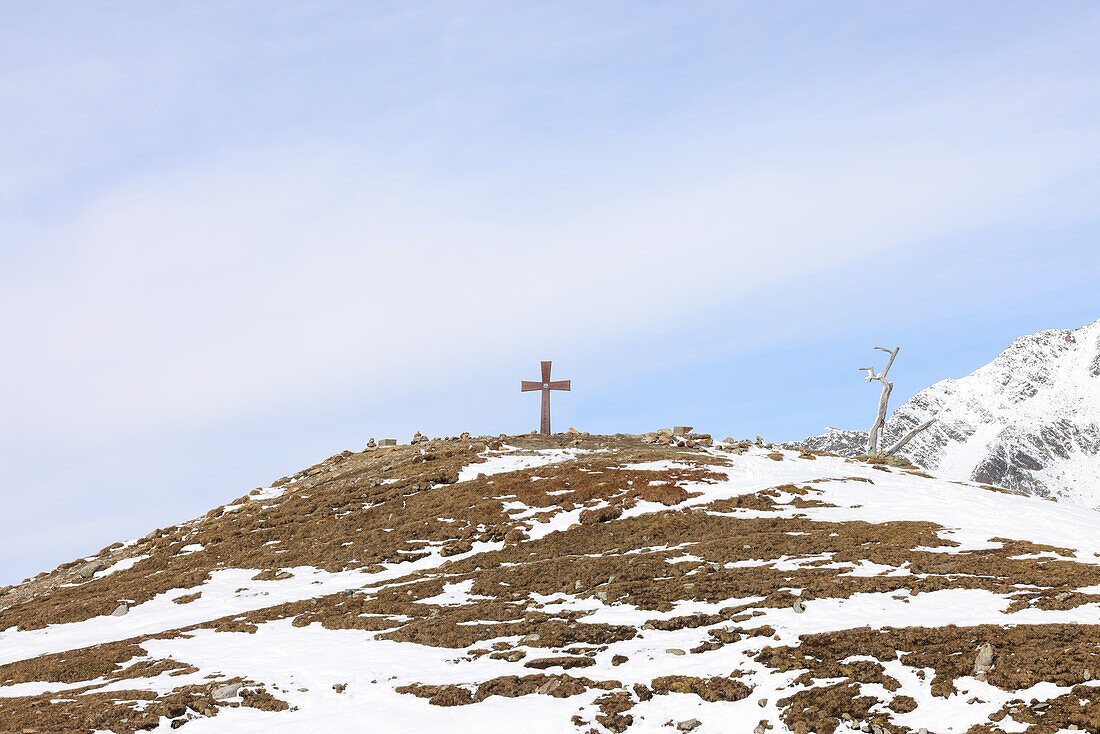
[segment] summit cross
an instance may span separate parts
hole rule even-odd
[[[540,382],[528,381],[521,381],[521,392],[542,390],[540,434],[550,435],[550,390],[557,390],[571,391],[571,380],[550,381],[551,369],[551,361],[541,361],[541,368],[542,379]]]

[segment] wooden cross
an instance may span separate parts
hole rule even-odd
[[[529,391],[542,390],[540,434],[550,435],[550,390],[557,390],[571,391],[571,380],[555,381],[550,381],[551,367],[551,361],[541,361],[542,382],[526,381],[521,381],[521,391]]]

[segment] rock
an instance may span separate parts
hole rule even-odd
[[[671,437],[667,435],[659,435],[657,438],[657,443],[661,445],[669,445],[671,442]]]
[[[242,682],[235,682],[218,686],[214,688],[211,694],[215,700],[223,700],[235,697],[243,686]]]
[[[758,724],[754,729],[754,734],[766,734],[767,730],[771,728],[771,725],[765,720],[761,720]]]
[[[561,680],[556,678],[551,678],[537,688],[536,687],[535,693],[548,695],[561,686]]]
[[[792,608],[795,612],[800,614],[806,612],[806,607],[805,603],[803,599],[798,599],[792,604]]]
[[[397,444],[397,440],[388,438],[386,439],[381,439],[377,442],[379,447],[383,447],[396,446]]]
[[[661,428],[656,433],[657,436],[671,437],[673,434],[673,430],[668,428]]]
[[[766,707],[769,699],[763,698],[758,701],[758,706],[762,708]]]
[[[332,686],[333,690],[337,693],[344,693],[347,687],[347,683],[337,683]]]
[[[521,644],[529,645],[540,640],[540,635],[536,633],[533,633],[526,636],[521,640]]]
[[[679,731],[691,731],[701,725],[700,721],[696,719],[689,719],[691,720],[682,721],[677,724],[676,727]]]
[[[114,609],[110,616],[120,617],[125,615],[129,612],[129,608],[127,604],[123,603]]]
[[[675,426],[672,431],[672,435],[686,437],[693,431],[693,427],[689,426]]]
[[[1066,591],[1056,594],[1054,598],[1057,601],[1064,601],[1068,599],[1073,596],[1073,592]]]
[[[576,429],[572,427],[571,427],[567,430],[567,434],[574,435],[580,435],[580,432]]]
[[[95,561],[84,565],[77,572],[81,578],[88,579],[92,577],[96,572],[104,567],[103,562]]]
[[[428,441],[428,438],[422,434],[418,430],[414,435],[410,443],[414,445]]]
[[[665,650],[666,653],[674,655],[681,656],[686,654],[684,650],[675,648],[669,648]]]
[[[860,731],[864,732],[869,734],[872,730],[872,726],[870,722],[865,721],[860,724]]]
[[[929,734],[928,729],[923,727],[918,730],[918,734]]]
[[[366,448],[371,449],[376,448],[377,445],[375,440],[372,436],[367,443]]]
[[[992,663],[994,652],[993,648],[990,644],[986,643],[979,648],[974,665],[974,671],[976,676],[981,677],[991,671],[993,667]]]

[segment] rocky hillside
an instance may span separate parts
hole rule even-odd
[[[697,732],[970,732],[1100,731],[1100,513],[970,483],[948,482],[911,467],[860,462],[814,452],[691,437],[560,436],[440,440],[343,454],[189,521],[74,561],[0,594],[0,732],[352,732]]]
[[[1075,330],[1049,330],[1016,339],[1013,344],[989,364],[963,378],[943,380],[916,394],[889,417],[882,445],[887,445],[929,418],[937,416],[938,422],[913,440],[901,453],[915,463],[945,477],[975,481],[1045,497],[1049,496],[1100,509],[1100,320]],[[852,457],[866,452],[867,431],[832,431],[784,446],[813,448]],[[877,393],[867,395],[869,421]]]

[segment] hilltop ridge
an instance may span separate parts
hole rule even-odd
[[[340,454],[185,522],[71,562],[0,594],[0,731],[63,732],[185,730],[190,732],[315,731],[318,726],[377,727],[396,732],[509,730],[519,715],[532,732],[766,731],[827,734],[846,726],[902,732],[1016,732],[1027,727],[1100,732],[1100,514],[981,485],[941,480],[914,466],[852,460],[812,450],[786,450],[759,442],[654,434],[645,436],[568,434],[442,439]]]

